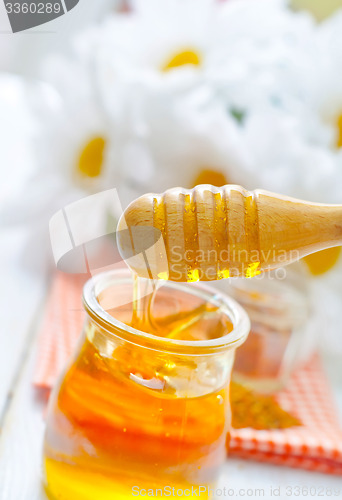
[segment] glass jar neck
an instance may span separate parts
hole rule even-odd
[[[129,270],[121,270],[99,274],[87,282],[84,288],[83,299],[84,306],[93,327],[109,340],[121,339],[132,344],[158,351],[189,356],[209,355],[229,350],[234,349],[244,342],[248,334],[250,327],[248,316],[242,308],[232,299],[206,286],[164,282],[162,287],[164,291],[172,293],[173,297],[182,296],[209,302],[219,309],[229,320],[232,326],[231,331],[217,338],[212,338],[205,340],[180,340],[172,338],[166,338],[134,328],[121,319],[132,307],[132,276]],[[99,296],[105,293],[113,293],[111,307],[104,309],[100,303]]]

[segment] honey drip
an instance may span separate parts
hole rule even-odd
[[[189,331],[193,325],[199,324],[206,319],[218,319],[217,325],[214,330],[216,338],[223,335],[231,329],[231,324],[226,322],[221,322],[222,317],[221,308],[209,302],[205,302],[194,308],[190,311],[176,312],[165,317],[156,319],[153,310],[155,299],[161,284],[155,283],[151,286],[151,282],[145,282],[134,273],[133,278],[132,319],[130,325],[134,328],[148,333],[153,332],[155,335],[170,339],[185,340],[199,340],[192,337]],[[153,291],[145,296],[146,291],[145,286],[153,287]]]

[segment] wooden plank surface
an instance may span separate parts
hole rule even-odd
[[[22,257],[27,233],[21,229],[1,230],[0,237],[0,269],[1,281],[0,292],[1,314],[0,343],[0,419],[3,417],[6,405],[13,385],[30,338],[30,328],[36,316],[38,308],[43,300],[46,287],[46,278],[24,267]]]
[[[23,265],[23,253],[28,232],[19,229],[2,230],[0,234],[0,271],[2,279],[2,285],[0,294],[1,306],[0,357],[0,398],[1,420],[0,449],[0,500],[14,500],[27,499],[34,500],[42,498],[38,489],[39,479],[40,448],[44,426],[42,408],[42,403],[37,402],[31,382],[32,365],[35,361],[34,341],[37,335],[37,323],[44,301],[46,289],[46,278]],[[35,488],[31,487],[35,482]]]
[[[0,499],[5,500],[41,500],[45,498],[41,485],[41,456],[44,428],[44,404],[43,400],[38,399],[31,382],[33,364],[35,360],[35,353],[32,349],[22,368],[18,381],[13,389],[14,393],[3,423],[3,427],[0,444]]]

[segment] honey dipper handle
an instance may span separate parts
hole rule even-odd
[[[312,203],[260,190],[255,190],[254,195],[257,211],[259,229],[258,234],[259,240],[258,244],[261,252],[265,254],[260,259],[267,261],[267,252],[283,253],[284,260],[283,264],[288,263],[311,253],[335,246],[342,245],[342,205],[331,205]]]

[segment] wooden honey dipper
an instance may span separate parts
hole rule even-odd
[[[125,211],[119,222],[117,236],[119,251],[131,269],[142,277],[165,279],[176,281],[208,281],[231,277],[251,277],[261,272],[283,266],[314,252],[342,244],[342,205],[332,205],[312,203],[260,190],[250,192],[238,185],[229,185],[219,188],[208,185],[200,185],[191,190],[179,188],[171,189],[161,195],[147,194],[132,202]]]

